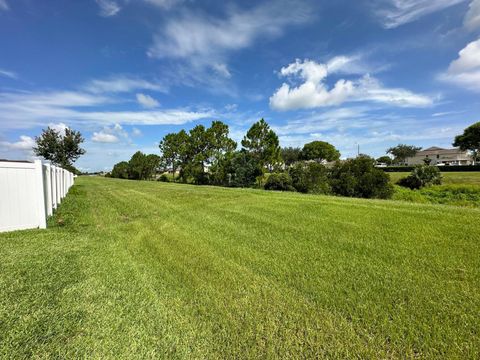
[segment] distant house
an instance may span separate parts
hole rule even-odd
[[[424,159],[429,158],[431,161],[431,165],[445,166],[446,165],[473,165],[473,159],[471,155],[466,151],[462,151],[457,148],[450,149],[446,149],[438,147],[431,147],[417,152],[415,156],[410,158],[406,158],[406,164],[409,166],[420,164],[424,164]]]

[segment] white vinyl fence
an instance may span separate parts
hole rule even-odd
[[[46,218],[51,215],[61,202],[74,182],[74,175],[70,172],[59,167],[44,163],[37,159],[35,162],[20,162],[0,161],[0,232],[36,228],[46,228]]]

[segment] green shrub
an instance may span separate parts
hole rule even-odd
[[[419,203],[427,203],[451,205],[467,207],[480,207],[480,186],[474,185],[437,185],[416,190],[395,186],[395,193],[392,199]]]
[[[314,162],[298,162],[289,168],[288,172],[292,180],[292,185],[297,192],[307,193],[326,194],[330,193],[330,186],[328,182],[327,169],[321,164]]]
[[[393,187],[390,183],[389,175],[379,169],[375,168],[375,160],[367,156],[359,156],[359,157],[341,162],[337,162],[330,171],[329,180],[333,194],[350,197],[373,198],[380,198],[384,199],[392,197],[393,191]]]
[[[289,173],[272,173],[268,178],[264,186],[265,190],[289,191],[293,191],[295,190],[293,186],[292,185],[292,180],[288,174]]]
[[[426,165],[416,165],[409,176],[403,178],[398,181],[398,185],[412,189],[419,189],[428,186],[437,185],[441,185],[442,177],[440,172],[438,168],[434,166]]]
[[[170,181],[169,177],[165,174],[163,174],[159,177],[158,181],[163,182],[170,182]]]

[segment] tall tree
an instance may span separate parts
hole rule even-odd
[[[338,160],[340,157],[340,153],[334,146],[327,142],[319,141],[314,141],[304,145],[301,155],[303,160],[314,160],[320,163],[324,161],[328,161],[329,162]]]
[[[56,165],[60,166],[68,170],[77,170],[73,167],[73,163],[82,155],[87,152],[79,145],[85,141],[80,132],[67,128],[65,130],[65,134],[61,134],[60,132],[49,127],[45,130],[42,130],[42,134],[35,138],[36,146],[33,148],[35,155],[40,156]]]
[[[186,152],[188,144],[189,137],[185,130],[181,130],[180,132],[167,134],[162,140],[159,145],[160,150],[162,155],[162,159],[165,165],[166,166],[172,169],[173,176],[174,182],[177,169],[184,163],[186,156]]]
[[[463,134],[456,136],[454,141],[453,146],[459,147],[462,151],[471,151],[473,155],[474,161],[480,161],[480,122],[478,122],[465,129]]]
[[[286,166],[289,166],[300,160],[301,156],[301,149],[297,147],[283,147],[285,148],[281,148],[281,156]]]
[[[129,177],[129,163],[125,161],[123,161],[114,165],[114,166],[111,173],[111,177],[116,178],[124,179],[128,179]]]
[[[244,149],[251,153],[252,155],[257,161],[263,170],[266,166],[271,167],[276,165],[281,162],[281,152],[278,137],[265,120],[261,118],[261,120],[253,124],[243,139],[241,143]]]
[[[218,121],[213,121],[210,128],[206,128],[202,125],[198,125],[191,130],[189,135],[188,152],[189,158],[188,171],[196,183],[203,184],[208,182],[207,170],[214,164],[221,160],[225,154],[229,153],[235,150],[237,143],[228,137],[229,132],[228,125]]]
[[[138,151],[134,154],[133,154],[128,164],[129,164],[128,175],[129,173],[129,179],[136,180],[142,180],[145,172],[144,168],[146,163],[146,155],[140,151]]]
[[[392,160],[390,156],[385,155],[383,156],[382,156],[376,159],[377,163],[382,163],[387,165],[391,165],[392,164]]]
[[[421,150],[421,147],[417,147],[412,145],[400,144],[398,146],[392,147],[387,150],[387,153],[393,155],[394,157],[394,162],[398,164],[404,164],[406,159],[415,156],[417,152]]]

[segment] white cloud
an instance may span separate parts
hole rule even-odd
[[[375,12],[385,28],[389,29],[398,27],[405,24],[418,20],[420,18],[435,12],[440,11],[468,0],[380,0],[375,3],[376,8]]]
[[[0,0],[0,10],[4,10],[5,11],[9,10],[9,6],[7,2],[7,0]]]
[[[209,70],[216,74],[227,78],[231,76],[226,60],[230,52],[247,48],[260,38],[280,36],[288,25],[301,24],[307,22],[311,17],[310,8],[305,1],[299,1],[293,2],[285,0],[268,1],[249,10],[240,10],[232,7],[224,17],[215,17],[205,14],[185,12],[179,17],[173,17],[168,20],[160,32],[155,35],[152,45],[147,54],[154,58],[170,58],[181,59],[191,65],[191,71],[202,71]]]
[[[477,29],[480,28],[480,0],[473,0],[470,4],[469,9],[465,17],[464,21],[464,25],[468,30],[472,31]]]
[[[2,76],[13,79],[17,79],[18,77],[16,73],[14,72],[3,69],[0,69],[0,76]],[[1,9],[1,5],[0,6]],[[0,3],[1,4],[1,1]]]
[[[183,2],[183,0],[143,0],[146,2],[164,9],[168,9],[179,3]]]
[[[64,123],[52,123],[48,124],[48,127],[56,131],[62,135],[63,136],[64,136],[67,128],[70,128]]]
[[[147,108],[154,108],[159,106],[159,102],[153,98],[151,96],[140,93],[139,92],[136,96],[138,102],[142,107]]]
[[[401,88],[386,88],[376,79],[367,74],[362,77],[352,80],[339,79],[330,89],[326,82],[328,75],[339,73],[357,73],[356,68],[349,66],[355,63],[344,57],[337,57],[325,64],[309,60],[302,61],[298,59],[293,63],[281,69],[280,75],[293,81],[298,79],[301,83],[296,87],[285,82],[270,98],[270,105],[273,109],[282,111],[298,109],[307,109],[339,105],[347,101],[369,101],[404,107],[419,107],[431,105],[433,100],[426,96],[417,94]]]
[[[94,142],[105,143],[115,143],[119,141],[118,137],[112,134],[108,134],[101,131],[102,132],[94,132],[92,137],[92,141]]]
[[[83,88],[87,91],[94,93],[116,93],[129,92],[137,90],[149,90],[153,91],[166,92],[167,89],[162,85],[158,83],[145,80],[140,78],[127,76],[123,75],[118,75],[105,79],[96,79],[92,80],[86,84]]]
[[[12,150],[22,150],[31,151],[32,149],[35,145],[35,141],[32,137],[24,135],[21,135],[19,141],[15,142],[0,142],[0,145],[5,148]]]
[[[56,92],[38,92],[0,93],[0,129],[21,129],[39,126],[54,122],[66,122],[73,127],[86,127],[98,125],[112,125],[117,124],[142,125],[183,124],[188,122],[211,117],[215,114],[211,111],[191,111],[187,109],[174,109],[135,111],[104,111],[98,109],[111,104],[118,100],[102,96],[88,94],[80,92],[60,91]]]
[[[448,69],[445,73],[440,75],[440,79],[470,90],[476,91],[480,91],[480,39],[479,39],[470,43],[463,49],[459,53],[458,58],[451,63]]]
[[[137,128],[133,128],[132,132],[132,136],[138,137],[142,135],[142,134],[141,130]]]
[[[121,9],[120,5],[116,1],[110,0],[96,0],[97,3],[100,8],[100,15],[106,17],[108,17],[116,15]]]
[[[117,123],[110,127],[106,125],[101,131],[93,133],[92,140],[93,142],[106,143],[116,143],[120,141],[120,138],[125,138],[123,139],[129,140],[128,134],[123,128],[120,124]]]

